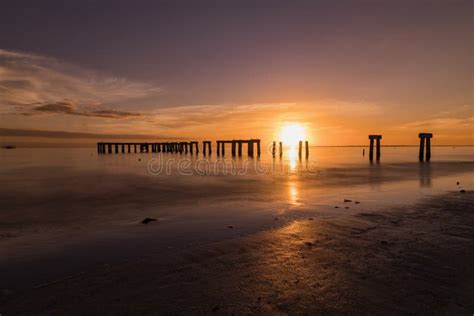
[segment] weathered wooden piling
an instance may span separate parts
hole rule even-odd
[[[283,149],[282,142],[279,142],[279,156],[282,157],[283,151]]]
[[[247,152],[249,156],[253,156],[254,154],[254,144],[258,145],[257,146],[257,155],[260,156],[261,150],[260,143],[260,139],[252,139],[248,140],[218,140],[216,141],[217,147],[217,155],[220,156],[225,156],[225,144],[231,144],[231,152],[233,157],[234,157],[238,154],[240,157],[242,154],[242,147],[243,143],[247,143]]]
[[[302,156],[302,141],[299,141],[298,154],[300,160]]]
[[[275,157],[276,151],[276,141],[273,141],[272,148],[272,156]]]
[[[426,138],[426,161],[430,161],[431,155],[431,141],[430,141],[433,136],[433,134],[431,133],[419,133],[420,142],[419,153],[419,161],[423,161],[424,160],[424,156],[425,140]]]
[[[253,140],[249,140],[251,141],[248,141],[248,156],[253,157],[254,153],[254,144]]]
[[[231,142],[231,149],[232,157],[235,157],[236,155],[236,147],[237,141],[233,140]]]
[[[307,160],[309,157],[309,145],[308,141],[305,141],[305,156]]]
[[[203,141],[203,153],[204,155],[208,154],[210,155],[212,154],[211,141]]]
[[[368,137],[370,141],[369,156],[369,160],[372,161],[373,161],[374,142],[374,139],[376,142],[376,159],[380,161],[381,153],[380,140],[382,139],[382,135],[369,135]]]

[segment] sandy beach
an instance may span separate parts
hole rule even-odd
[[[367,212],[362,209],[357,213],[332,219],[305,218],[293,221],[279,228],[267,230],[246,236],[218,242],[197,244],[189,248],[155,253],[125,264],[105,265],[95,271],[75,275],[30,289],[16,292],[3,290],[0,310],[3,315],[36,314],[52,315],[57,314],[208,314],[401,314],[470,315],[474,309],[474,274],[472,270],[474,263],[474,215],[472,211],[474,192],[468,191],[464,193],[456,192],[425,199],[414,205]]]

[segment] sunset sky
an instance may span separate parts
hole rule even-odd
[[[313,145],[340,145],[365,144],[369,133],[382,133],[384,144],[416,144],[418,132],[434,132],[433,144],[473,144],[473,2],[450,0],[403,1],[175,1],[18,1],[3,2],[0,12],[0,135],[4,142],[16,141],[20,130],[37,130],[38,139],[46,141],[47,131],[100,134],[141,135],[195,139],[260,138],[266,141],[277,140],[283,127],[291,123],[302,127]],[[64,133],[62,138],[79,138]]]

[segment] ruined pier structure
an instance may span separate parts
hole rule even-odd
[[[377,161],[380,160],[381,155],[381,151],[380,140],[382,139],[382,135],[369,135],[368,137],[370,141],[369,156],[369,160],[372,161],[373,161],[374,143],[374,139],[376,142],[376,159]]]
[[[216,140],[217,146],[217,155],[220,156],[220,155],[225,156],[225,144],[231,144],[231,153],[233,157],[237,156],[242,156],[242,150],[243,144],[247,144],[247,152],[248,156],[253,157],[254,155],[254,144],[257,148],[257,157],[261,155],[261,139],[251,139],[249,140]]]
[[[197,141],[193,141],[189,142],[171,142],[149,143],[109,143],[101,142],[97,143],[97,150],[99,154],[114,153],[138,153],[136,152],[144,153],[148,153],[150,152],[157,153],[161,152],[166,153],[199,153],[199,147]]]
[[[191,141],[189,142],[171,142],[149,143],[117,143],[101,142],[97,143],[97,151],[99,154],[126,153],[150,153],[181,153],[199,154],[199,145],[197,141]],[[260,156],[261,150],[260,139],[251,139],[249,140],[217,140],[217,155],[225,156],[225,144],[231,144],[232,148],[232,156],[236,156],[238,151],[238,155],[242,157],[242,150],[243,144],[247,144],[248,156],[254,156],[254,144],[257,148],[257,155]],[[203,155],[212,154],[212,145],[211,141],[203,141]]]
[[[426,161],[430,161],[431,155],[431,139],[434,135],[431,133],[419,133],[420,142],[419,153],[419,161],[423,161],[424,159],[425,139],[426,141]]]

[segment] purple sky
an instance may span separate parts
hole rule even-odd
[[[330,130],[341,125],[358,131],[368,121],[374,121],[374,127],[414,126],[425,120],[430,128],[456,142],[472,143],[472,67],[473,63],[472,46],[472,1],[142,1],[35,1],[3,1],[0,12],[0,69],[8,69],[0,74],[0,105],[5,116],[0,121],[0,127],[46,129],[80,131],[86,126],[88,131],[148,133],[156,128],[157,132],[170,134],[170,129],[179,119],[179,111],[169,108],[183,108],[183,119],[191,122],[204,138],[208,123],[217,113],[250,108],[249,118],[264,116],[256,104],[271,112],[275,110],[279,115],[308,125],[311,133],[318,133],[316,126]],[[41,81],[36,71],[39,64],[47,79],[51,72],[65,74],[72,84],[65,86],[60,79],[48,83],[47,94],[40,91],[33,97],[23,98],[33,81],[37,90]],[[133,113],[149,114],[146,128],[135,130],[124,120],[137,119]],[[342,107],[346,107],[361,123],[335,123]],[[460,126],[465,126],[456,132],[471,133],[470,139],[459,139],[447,132]],[[97,87],[71,88],[77,80],[98,82]],[[301,113],[312,109],[322,114],[303,123]],[[189,116],[189,111],[197,111],[200,117],[194,122]],[[123,80],[110,86],[110,78]],[[101,112],[105,124],[97,124]],[[111,92],[122,88],[123,96]],[[367,113],[373,110],[378,114],[373,117]],[[57,95],[51,87],[58,87]],[[117,117],[107,117],[112,112]]]

